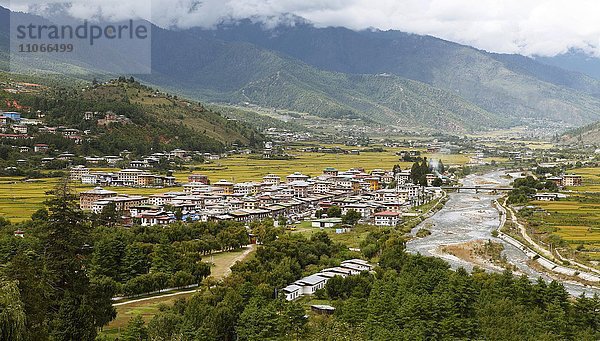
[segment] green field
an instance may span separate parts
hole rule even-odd
[[[284,177],[294,172],[298,171],[311,176],[322,174],[322,170],[327,167],[334,167],[342,171],[352,168],[364,168],[367,172],[377,168],[390,170],[397,163],[404,169],[409,168],[413,163],[399,162],[399,158],[394,153],[401,149],[389,149],[384,152],[363,152],[359,155],[311,153],[303,152],[298,149],[289,152],[297,157],[292,160],[271,160],[253,159],[246,155],[235,155],[206,164],[191,165],[189,170],[176,172],[174,176],[182,183],[187,181],[187,176],[192,173],[202,173],[208,175],[212,182],[224,179],[236,182],[251,181],[261,181],[264,175],[273,173]],[[0,177],[0,215],[14,222],[19,222],[27,219],[37,210],[43,207],[43,203],[46,198],[46,192],[52,189],[59,179],[39,179],[27,181],[17,177]],[[109,189],[124,194],[148,195],[173,191],[181,191],[182,187],[158,188],[136,188],[118,187]],[[423,154],[427,157],[441,159],[445,165],[456,165],[465,164],[469,159],[469,155],[457,154],[447,154],[431,155]],[[91,189],[94,186],[86,186],[75,184],[74,189],[79,192]],[[114,171],[117,169],[99,168],[93,170]]]
[[[326,232],[331,240],[337,243],[341,243],[351,248],[360,248],[361,243],[367,236],[371,232],[379,228],[384,230],[384,227],[376,227],[369,225],[359,225],[353,228],[349,232],[341,233],[336,233],[336,228],[325,228],[322,230],[319,228],[313,228],[310,221],[304,221],[299,224],[297,229],[291,233],[300,233],[304,235],[308,238],[318,232]],[[389,229],[387,226],[385,229]]]
[[[583,175],[583,186],[570,187],[566,189],[570,197],[558,201],[546,202],[531,202],[544,211],[534,213],[531,217],[526,218],[527,225],[535,237],[547,243],[552,234],[563,240],[567,247],[564,252],[582,261],[600,261],[600,168],[579,168],[568,172]]]

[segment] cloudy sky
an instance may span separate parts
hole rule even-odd
[[[100,15],[105,18],[122,19],[133,16],[149,19],[160,26],[186,28],[195,26],[210,27],[224,21],[233,21],[244,18],[253,18],[269,25],[289,22],[289,13],[308,19],[318,26],[342,26],[353,29],[377,28],[383,30],[394,29],[421,34],[426,34],[474,46],[488,51],[549,56],[563,53],[572,47],[600,57],[600,1],[592,0],[78,0],[69,8],[72,15],[82,18],[92,18]],[[19,10],[31,8],[23,4],[33,0],[12,0],[8,7]],[[45,5],[37,6],[37,11],[42,11]]]

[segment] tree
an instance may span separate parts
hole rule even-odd
[[[341,217],[341,208],[338,206],[334,206],[336,205],[329,207],[327,211],[327,216],[330,217]]]
[[[124,332],[121,338],[125,341],[143,341],[148,340],[148,331],[143,320],[141,315],[137,315],[130,319]]]
[[[305,311],[301,304],[291,301],[293,302],[286,302],[283,307],[282,311],[280,314],[281,325],[284,332],[288,335],[293,335],[297,341],[304,333],[306,326],[307,320]]]
[[[240,340],[244,340],[255,341],[275,338],[279,335],[280,327],[279,320],[277,311],[272,303],[268,303],[260,298],[256,297],[251,299],[240,316],[236,329],[236,332]]]
[[[101,226],[105,226],[112,227],[116,225],[121,222],[121,213],[116,209],[116,205],[114,202],[110,202],[102,208],[102,211],[98,215],[96,221],[97,221],[97,225]]]
[[[99,327],[106,325],[116,317],[116,310],[112,303],[112,298],[115,297],[118,292],[118,285],[116,281],[108,277],[101,277],[97,278],[92,278],[90,285],[90,296],[91,304],[93,307],[94,324]]]
[[[285,227],[287,224],[287,220],[284,215],[280,215],[282,216],[279,216],[278,221],[278,226],[281,227]]]
[[[46,202],[49,212],[48,220],[44,223],[39,223],[34,230],[34,235],[38,237],[43,251],[43,258],[46,280],[50,283],[52,290],[48,292],[50,302],[50,311],[49,318],[52,338],[59,340],[93,340],[96,335],[102,319],[95,320],[92,306],[93,302],[90,296],[90,284],[85,269],[85,260],[89,252],[88,242],[91,242],[91,226],[87,220],[85,215],[79,208],[76,195],[70,190],[67,179],[63,179],[50,193],[52,197]],[[106,300],[111,298],[102,298]]]
[[[26,315],[17,283],[13,281],[0,281],[0,340],[9,340],[20,341],[25,339],[25,325]]]
[[[91,341],[95,339],[97,334],[96,327],[93,315],[94,315],[92,306],[86,301],[85,297],[78,296],[68,293],[63,297],[59,303],[59,307],[58,311],[53,318],[51,322],[52,329],[51,334],[51,339],[54,340],[68,341],[73,340]]]
[[[358,212],[355,210],[351,209],[347,211],[347,212],[342,218],[342,223],[352,225],[356,225],[358,222],[362,217],[362,215]]]
[[[152,255],[152,270],[158,272],[172,273],[175,269],[176,259],[176,254],[173,246],[165,241],[165,242],[157,245]]]
[[[182,321],[182,317],[181,316],[171,312],[161,312],[153,317],[151,321],[148,324],[148,335],[151,340],[162,341],[168,341],[178,339],[177,335],[179,334],[179,326]]]

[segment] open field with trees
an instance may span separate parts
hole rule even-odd
[[[177,301],[191,297],[197,291],[193,289],[182,289],[180,294],[164,297],[155,297],[157,298],[116,306],[116,318],[103,328],[101,335],[111,338],[116,337],[125,329],[129,320],[139,314],[147,324],[149,321],[162,310],[171,306]],[[234,264],[246,255],[252,255],[245,249],[217,253],[206,257],[203,261],[211,265],[211,272],[209,277],[215,280],[220,280],[224,278]],[[177,290],[172,293],[177,293]]]

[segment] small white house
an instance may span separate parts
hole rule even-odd
[[[321,271],[323,273],[332,273],[338,275],[339,275],[344,278],[351,275],[352,273],[353,272],[349,269],[340,267],[335,267],[333,268],[327,268]]]
[[[361,270],[362,271],[368,271],[372,270],[372,265],[365,261],[360,259],[349,259],[351,260],[346,260],[341,263],[342,266],[347,265],[352,265]]]
[[[310,295],[314,294],[318,290],[324,288],[328,278],[321,276],[318,274],[314,274],[303,278],[293,283],[302,287],[302,295]]]
[[[302,295],[302,287],[300,286],[295,284],[291,284],[281,290],[284,292],[286,300],[288,301],[292,301],[298,298]]]
[[[337,218],[333,217],[335,218],[329,218],[317,219],[312,221],[311,226],[317,228],[331,228],[342,223],[342,219],[341,218]]]
[[[350,275],[357,275],[364,271],[362,266],[350,263],[343,263],[339,266],[341,267],[350,270]]]

